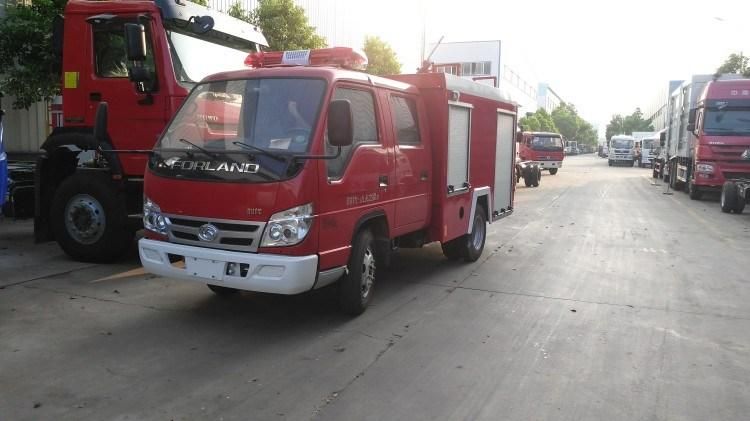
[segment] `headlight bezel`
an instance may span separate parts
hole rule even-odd
[[[711,174],[715,172],[715,168],[713,164],[705,163],[699,163],[697,164],[696,165],[696,172],[701,173]]]
[[[159,206],[154,201],[149,198],[144,196],[143,209],[143,225],[146,230],[162,235],[168,235],[169,218],[163,215]]]
[[[308,203],[303,205],[298,206],[273,214],[269,219],[262,235],[260,247],[286,247],[300,244],[307,236],[311,230],[314,219],[314,212],[312,203]]]

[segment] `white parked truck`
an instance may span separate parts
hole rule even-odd
[[[625,135],[615,135],[610,138],[608,160],[609,166],[618,165],[616,164],[633,166],[635,160],[634,155],[635,139],[633,136]]]

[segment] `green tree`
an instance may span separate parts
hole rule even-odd
[[[650,120],[644,119],[641,109],[637,107],[632,114],[624,117],[619,114],[615,114],[606,128],[606,136],[609,140],[613,135],[622,134],[630,135],[634,132],[643,131],[653,131],[653,126]]]
[[[750,77],[750,57],[747,57],[741,54],[731,54],[725,61],[717,70],[717,74],[741,74],[746,77]]]
[[[539,108],[536,112],[536,117],[539,122],[540,126],[540,131],[551,132],[557,132],[558,130],[550,114],[543,108]]]
[[[257,9],[247,13],[238,2],[232,5],[228,11],[228,14],[253,24],[259,27],[269,43],[270,49],[280,51],[322,48],[326,46],[326,40],[315,32],[315,27],[310,26],[303,8],[294,4],[293,0],[258,0]]]
[[[204,6],[208,6],[208,0],[189,0],[196,4]]]
[[[576,109],[572,104],[563,103],[553,110],[551,114],[553,120],[560,134],[562,134],[567,140],[577,140],[579,127],[582,121],[578,115]]]
[[[41,100],[48,100],[60,93],[60,72],[59,63],[53,51],[52,42],[52,24],[54,17],[62,13],[67,0],[35,0],[29,4],[20,3],[14,6],[8,6],[6,18],[0,21],[0,92],[15,97],[13,108],[29,108],[32,104]]]
[[[378,75],[389,75],[401,73],[401,65],[398,61],[395,52],[388,43],[376,36],[366,36],[363,49],[368,59],[367,73]]]
[[[535,113],[528,113],[518,121],[524,131],[541,131],[541,125]]]

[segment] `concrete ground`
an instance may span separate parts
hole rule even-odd
[[[337,312],[333,290],[292,297],[248,293],[226,300],[213,295],[207,288],[143,274],[134,249],[129,257],[114,265],[92,265],[69,261],[54,244],[32,245],[30,222],[0,221],[0,406],[0,420],[76,419],[161,420],[223,419],[420,420],[424,419],[597,420],[745,420],[750,412],[750,276],[748,270],[750,243],[750,215],[724,215],[715,200],[692,201],[683,193],[663,195],[664,187],[653,183],[648,169],[608,167],[606,160],[586,155],[568,158],[557,176],[544,175],[540,188],[517,188],[516,214],[491,226],[484,256],[475,265],[448,262],[435,244],[420,250],[402,250],[388,273],[381,273],[373,304],[363,316],[351,319]]]

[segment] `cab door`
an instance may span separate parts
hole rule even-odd
[[[81,87],[84,91],[84,101],[87,101],[85,120],[87,124],[93,125],[95,114],[100,102],[108,102],[108,131],[115,149],[151,149],[168,120],[165,96],[159,92],[161,87],[158,78],[167,69],[157,69],[155,65],[153,39],[151,35],[157,31],[155,20],[145,22],[147,42],[147,57],[145,65],[150,71],[152,79],[148,84],[150,95],[138,92],[134,83],[129,80],[127,67],[128,63],[125,50],[124,23],[137,23],[134,17],[116,17],[108,19],[90,19],[89,24],[91,49],[90,68],[87,76],[81,78]],[[125,175],[143,176],[147,156],[138,154],[119,154]]]
[[[342,153],[337,159],[321,160],[319,164],[319,203],[317,211],[320,221],[320,268],[324,269],[339,265],[346,264],[355,229],[363,219],[375,215],[385,215],[391,222],[393,214],[393,205],[392,200],[394,193],[393,157],[392,144],[384,129],[383,113],[379,106],[375,89],[369,86],[346,83],[339,83],[333,87],[332,100],[350,100],[353,117],[353,142],[351,146],[342,148]],[[336,151],[325,139],[326,153],[332,156]]]
[[[429,222],[429,215],[431,195],[430,187],[432,163],[429,152],[429,144],[422,133],[421,119],[418,110],[418,98],[413,96],[394,92],[384,93],[384,99],[390,112],[388,116],[390,120],[389,124],[394,142],[395,166],[395,207],[394,224],[396,235],[400,235],[421,229]]]

